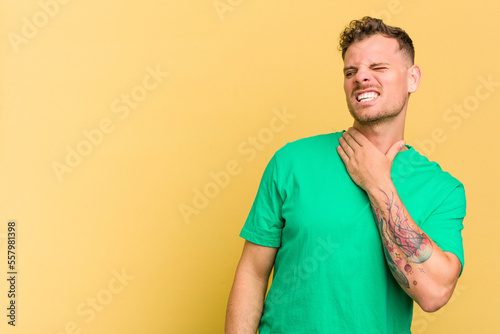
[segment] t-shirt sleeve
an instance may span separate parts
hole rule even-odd
[[[278,185],[278,168],[276,160],[276,156],[274,156],[266,167],[255,199],[246,221],[240,233],[240,237],[257,244],[270,247],[280,247],[281,243],[281,234],[284,223],[282,216],[282,211],[283,199],[280,193]]]
[[[453,190],[443,201],[425,222],[422,228],[427,235],[444,251],[450,252],[456,255],[462,264],[462,272],[464,267],[464,254],[462,237],[461,232],[463,228],[463,220],[466,214],[466,201],[464,188],[462,184],[458,184]]]

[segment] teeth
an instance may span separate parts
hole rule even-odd
[[[357,98],[356,98],[358,102],[366,101],[370,101],[378,97],[378,93],[374,92],[365,92],[367,93],[363,93],[357,96]]]

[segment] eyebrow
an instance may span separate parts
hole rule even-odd
[[[390,66],[390,64],[389,63],[381,62],[379,63],[374,63],[370,64],[370,68],[381,66]],[[344,67],[343,71],[344,73],[349,70],[357,70],[357,67],[355,66],[347,66],[349,67]]]
[[[348,67],[344,67],[343,71],[344,73],[349,70],[355,70],[358,68],[354,66],[350,66]]]

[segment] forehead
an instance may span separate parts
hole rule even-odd
[[[403,62],[403,53],[399,48],[399,44],[396,39],[390,38],[377,34],[354,43],[346,50],[344,61],[346,66],[352,66],[364,64],[379,63],[384,62],[388,63]]]

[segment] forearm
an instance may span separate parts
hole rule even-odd
[[[420,228],[412,219],[401,200],[392,182],[387,182],[367,191],[376,219],[388,265],[394,277],[407,294],[413,299],[426,311],[435,311],[444,305],[450,298],[455,286],[458,275],[449,255],[442,251]]]
[[[237,270],[233,286],[230,295],[226,315],[225,334],[255,334],[257,330],[262,314],[265,295],[267,288],[267,280],[256,277],[242,270]]]

